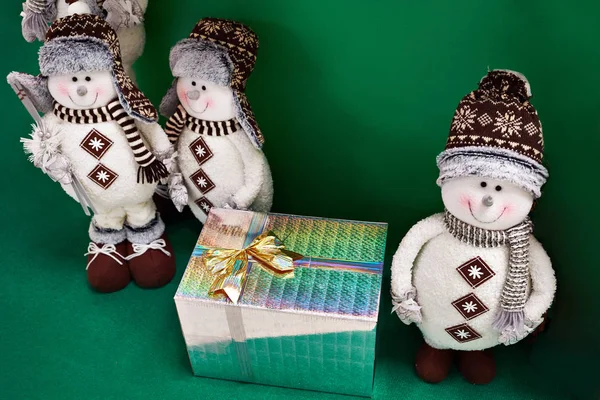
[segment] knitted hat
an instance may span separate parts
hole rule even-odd
[[[238,22],[223,19],[211,18],[205,18],[199,21],[188,38],[181,41],[174,46],[170,54],[170,66],[174,77],[192,77],[209,81],[218,85],[230,87],[233,91],[237,120],[256,147],[261,149],[264,139],[245,94],[246,83],[254,68],[259,43],[257,35],[248,27]],[[176,81],[163,100],[160,108],[161,114],[170,117],[175,111],[179,103],[176,91]]]
[[[441,185],[448,180],[464,176],[475,176],[508,181],[531,193],[536,198],[541,196],[541,188],[547,179],[548,173],[542,163],[544,144],[541,124],[537,112],[529,101],[532,95],[528,81],[521,73],[505,70],[495,70],[490,72],[480,81],[478,89],[465,96],[459,104],[453,118],[445,151],[436,158],[440,173],[437,183]]]
[[[155,122],[158,118],[157,113],[153,105],[135,85],[126,73],[122,64],[119,41],[115,32],[104,19],[98,16],[87,14],[74,14],[56,21],[48,31],[45,44],[41,47],[39,52],[40,76],[35,77],[25,74],[14,73],[9,75],[8,79],[9,83],[18,82],[25,90],[39,111],[45,113],[50,111],[52,107],[52,98],[48,91],[47,76],[99,71],[111,71],[120,103],[129,115],[144,122]]]

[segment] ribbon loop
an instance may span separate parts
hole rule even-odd
[[[207,250],[202,257],[204,265],[213,273],[214,279],[208,293],[212,295],[223,292],[235,305],[239,301],[244,283],[249,271],[249,262],[252,261],[266,270],[285,278],[293,277],[294,261],[303,258],[303,256],[285,249],[285,245],[271,231],[260,235],[253,240],[251,244],[241,250],[218,248],[212,248]]]

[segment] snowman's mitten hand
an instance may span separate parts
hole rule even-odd
[[[416,289],[413,287],[403,293],[399,294],[392,292],[392,301],[393,305],[392,312],[395,312],[403,323],[407,325],[414,323],[418,324],[422,321],[421,306],[415,301],[416,295]]]
[[[144,20],[144,11],[137,0],[105,0],[102,6],[106,12],[106,20],[113,29],[118,30],[122,28],[129,28],[141,24]]]
[[[156,154],[157,159],[163,162],[168,171],[169,175],[172,175],[181,172],[177,163],[178,152],[177,152],[172,148],[167,152]]]
[[[240,210],[247,210],[253,203],[254,199],[246,188],[242,187],[238,192],[233,195],[228,203],[232,208]]]
[[[23,11],[22,15],[23,17],[21,25],[22,27],[22,35],[27,42],[33,42],[36,38],[42,42],[45,40],[46,33],[48,29],[48,13],[43,9],[47,6],[39,1],[27,2],[23,3]]]
[[[181,173],[176,173],[169,176],[168,187],[169,197],[178,211],[182,212],[188,202],[189,198],[187,189],[183,182],[183,178]]]
[[[507,346],[515,344],[520,341],[526,337],[531,333],[543,322],[543,318],[533,321],[527,318],[525,318],[523,327],[521,329],[517,329],[510,327],[507,328],[502,331],[499,337],[499,342]]]

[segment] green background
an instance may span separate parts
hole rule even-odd
[[[499,376],[489,387],[472,387],[455,372],[444,383],[434,386],[421,383],[413,372],[413,357],[421,338],[416,328],[403,326],[390,312],[389,283],[385,278],[381,308],[375,398],[430,399],[590,399],[598,388],[597,373],[599,313],[598,233],[597,184],[598,119],[600,8],[597,2],[542,0],[481,1],[337,0],[153,0],[147,13],[148,45],[137,66],[140,86],[157,105],[171,82],[167,59],[170,46],[188,35],[197,20],[207,15],[237,19],[250,25],[262,39],[258,61],[247,91],[266,138],[265,150],[272,167],[276,187],[275,212],[390,222],[388,255],[393,254],[402,236],[416,221],[442,209],[434,157],[443,149],[452,115],[460,98],[476,86],[489,67],[519,70],[529,78],[544,129],[551,178],[534,213],[537,234],[553,260],[560,286],[549,330],[535,342],[497,349]],[[168,287],[146,292],[132,285],[122,292],[101,296],[87,289],[85,274],[88,219],[60,188],[27,162],[18,139],[28,134],[31,120],[7,84],[0,92],[5,128],[0,136],[2,204],[0,239],[0,399],[157,399],[248,398],[341,399],[346,397],[192,377],[172,298],[200,227],[195,221],[179,219],[168,229],[178,257],[178,276]],[[20,1],[3,2],[0,20],[4,50],[0,63],[3,74],[13,70],[37,74],[36,45],[23,42],[20,33]]]

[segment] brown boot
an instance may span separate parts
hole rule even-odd
[[[487,350],[483,351],[463,351],[458,353],[457,365],[460,372],[469,383],[476,384],[488,384],[493,380],[496,374],[496,365],[491,350]]]
[[[99,292],[105,293],[116,292],[126,287],[131,282],[131,277],[126,259],[127,251],[127,246],[125,242],[120,243],[116,245],[108,245],[92,242],[88,246],[87,254],[88,258],[87,275],[88,281],[92,288]]]
[[[129,268],[135,282],[139,287],[146,288],[156,288],[164,286],[170,282],[174,276],[176,271],[174,253],[172,247],[165,234],[160,238],[148,244],[133,244],[127,241],[127,249]]]
[[[425,343],[423,343],[416,356],[415,366],[417,374],[423,381],[430,383],[438,383],[444,380],[447,376],[452,365],[453,357],[453,350],[442,350],[434,348]]]

